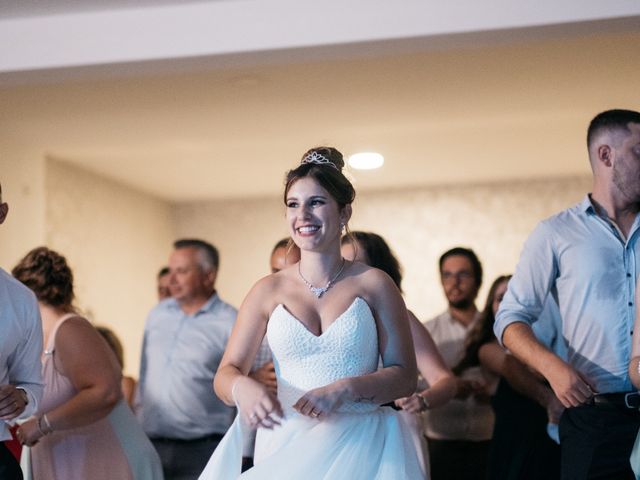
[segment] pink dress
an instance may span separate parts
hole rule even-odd
[[[123,399],[108,416],[92,424],[78,428],[56,431],[42,438],[31,450],[31,468],[33,480],[141,480],[163,479],[159,457]],[[44,350],[42,371],[45,387],[38,414],[48,412],[71,399],[77,392],[69,379],[56,369],[54,359],[56,334],[61,324],[75,314],[65,315],[56,325]]]

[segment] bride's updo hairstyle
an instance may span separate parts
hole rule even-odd
[[[32,250],[13,268],[12,275],[19,281],[33,291],[39,301],[50,306],[67,310],[72,310],[72,303],[74,298],[73,285],[73,274],[64,257],[56,252],[45,247],[39,247]]]
[[[333,147],[321,146],[309,150],[302,156],[300,166],[287,172],[285,181],[284,200],[285,206],[287,201],[288,192],[294,183],[298,180],[305,177],[312,177],[321,187],[325,189],[336,202],[341,210],[347,205],[349,205],[355,200],[355,190],[352,184],[344,175],[342,171],[345,165],[342,153]]]

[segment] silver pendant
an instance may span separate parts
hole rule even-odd
[[[317,287],[311,286],[313,285],[308,285],[308,287],[314,295],[316,295],[317,298],[321,298],[322,295],[327,292],[328,288]]]

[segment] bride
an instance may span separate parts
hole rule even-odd
[[[360,263],[347,262],[340,254],[341,234],[351,216],[355,190],[341,171],[344,165],[342,154],[334,148],[320,147],[307,151],[298,167],[288,172],[284,194],[290,236],[301,251],[301,260],[292,266],[258,281],[244,300],[214,383],[215,392],[225,402],[238,407],[238,417],[212,457],[200,478],[204,480],[239,478],[243,431],[248,427],[258,428],[253,468],[242,474],[241,479],[382,479],[394,480],[422,478],[416,452],[406,428],[393,409],[381,405],[412,394],[416,386],[416,366],[405,305],[393,281],[383,272]],[[272,350],[278,385],[277,395],[247,375],[265,334]],[[377,368],[381,356],[383,367]]]

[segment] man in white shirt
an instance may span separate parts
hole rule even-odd
[[[35,412],[42,393],[41,367],[40,358],[42,350],[42,329],[38,307],[34,294],[0,268],[0,344],[0,478],[4,480],[23,479],[18,463],[2,441],[12,438],[7,424],[20,416],[28,416]],[[0,225],[4,222],[8,212],[8,204],[2,202],[2,193],[0,184]]]
[[[479,366],[466,369],[458,374],[458,395],[444,406],[429,410],[426,415],[426,433],[428,441],[432,480],[485,479],[489,447],[493,427],[494,417],[488,398],[483,373]],[[465,342],[469,333],[480,317],[475,302],[482,280],[482,266],[475,253],[469,249],[458,247],[446,252],[441,256],[439,264],[442,285],[449,306],[446,311],[425,323],[447,366],[453,369],[465,356]]]

